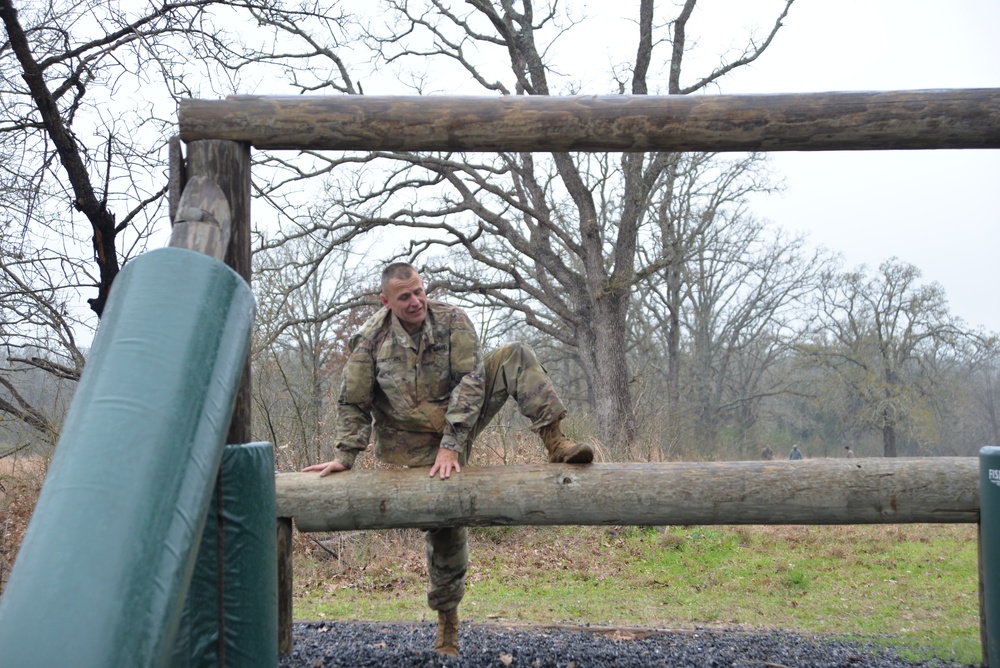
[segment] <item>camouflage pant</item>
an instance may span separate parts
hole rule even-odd
[[[566,411],[549,378],[530,347],[515,341],[489,353],[484,358],[485,384],[485,397],[483,406],[464,452],[460,454],[460,463],[465,466],[471,452],[472,442],[500,410],[509,397],[517,401],[520,412],[532,421],[531,428],[536,431],[542,427],[562,418]],[[464,595],[466,574],[468,567],[468,531],[466,527],[431,529],[425,532],[425,544],[430,583],[428,591],[428,606],[434,610],[445,611],[456,608]]]

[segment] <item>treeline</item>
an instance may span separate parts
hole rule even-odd
[[[727,284],[720,269],[710,287],[704,275],[688,274],[697,283],[685,286],[679,311],[682,333],[673,357],[661,311],[651,308],[662,285],[656,276],[634,293],[627,331],[620,341],[628,360],[635,438],[615,449],[600,441],[595,426],[592,385],[576,351],[506,310],[466,293],[432,292],[432,297],[463,303],[474,316],[487,348],[518,338],[534,346],[571,409],[570,422],[578,435],[598,442],[605,458],[617,460],[703,459],[755,459],[766,445],[783,458],[796,443],[807,457],[842,457],[848,445],[856,456],[974,456],[980,447],[998,441],[996,385],[1000,371],[996,337],[972,330],[950,315],[941,286],[921,282],[918,268],[893,258],[878,267],[842,270],[834,257],[822,259],[798,242],[784,252],[805,255],[786,266],[810,266],[808,282],[795,271],[796,296],[790,300],[788,286],[760,268],[774,264],[745,254],[727,258],[736,274]],[[255,435],[277,442],[290,468],[326,456],[331,445],[336,395],[350,334],[375,307],[373,274],[353,290],[352,306],[333,319],[315,317],[337,294],[324,298],[319,286],[286,294],[266,292],[267,278],[258,284],[259,299],[267,314],[261,321],[287,323],[281,334],[261,332],[254,364]],[[499,417],[498,427],[526,428],[512,408]],[[758,235],[776,234],[761,227]]]

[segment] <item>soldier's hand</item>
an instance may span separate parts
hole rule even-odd
[[[442,480],[449,478],[452,472],[461,473],[458,452],[443,448],[439,448],[435,461],[430,471],[429,476],[433,478],[438,471]]]
[[[302,472],[320,472],[320,478],[330,474],[347,470],[349,468],[342,463],[334,460],[328,462],[312,465],[302,469]]]

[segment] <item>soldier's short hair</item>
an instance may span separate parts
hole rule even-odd
[[[390,280],[406,280],[419,273],[411,264],[404,262],[394,262],[384,268],[381,275],[381,291],[384,295],[387,291]]]

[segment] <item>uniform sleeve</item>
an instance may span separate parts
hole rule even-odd
[[[371,338],[355,335],[350,342],[351,352],[344,370],[344,374],[338,401],[336,424],[335,460],[343,464],[349,468],[353,467],[357,455],[366,448],[370,440],[372,424],[371,410],[375,376],[374,351],[374,343]]]
[[[466,447],[471,430],[479,416],[483,404],[485,392],[483,358],[480,342],[472,322],[463,312],[458,311],[453,322],[450,333],[450,362],[452,381],[456,383],[451,395],[445,418],[446,423],[440,447],[461,452]]]

